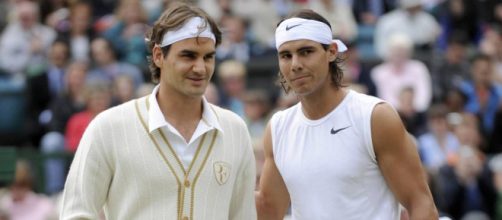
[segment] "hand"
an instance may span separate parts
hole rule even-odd
[[[30,48],[32,53],[35,54],[41,52],[43,49],[43,45],[40,39],[36,36],[34,36],[31,40]]]

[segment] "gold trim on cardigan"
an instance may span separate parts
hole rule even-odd
[[[169,168],[175,177],[177,182],[178,188],[178,202],[177,206],[178,212],[178,219],[181,219],[181,209],[183,204],[180,202],[181,196],[181,182],[174,169],[165,156],[162,152],[157,142],[153,136],[149,131],[143,118],[141,115],[138,104],[139,100],[135,100],[135,106],[138,118],[139,118],[142,125],[148,135],[156,147],[157,150],[166,164],[167,164]]]
[[[202,164],[195,177],[191,188],[191,202],[190,215],[190,219],[193,219],[193,213],[194,207],[193,209],[194,203],[194,196],[195,186],[200,175],[202,171],[206,164],[207,160],[209,156],[212,151],[218,131],[218,130],[215,129],[211,143],[202,163]]]
[[[143,126],[156,146],[159,152],[164,160],[168,165],[171,170],[174,174],[176,178],[178,185],[178,219],[182,219],[184,211],[185,190],[190,187],[190,219],[193,219],[195,190],[195,186],[202,171],[205,167],[207,161],[212,151],[218,133],[218,129],[214,129],[213,136],[209,146],[203,160],[199,166],[199,168],[193,179],[192,184],[190,184],[190,174],[192,169],[197,161],[199,157],[200,152],[203,147],[203,143],[205,139],[208,132],[204,133],[195,153],[194,157],[191,162],[187,171],[185,169],[169,141],[161,129],[158,130],[163,140],[168,147],[171,153],[174,157],[183,172],[184,176],[184,182],[182,183],[176,173],[169,161],[162,152],[160,148],[152,135],[149,133],[143,118],[139,112],[138,101],[136,99],[136,108],[141,121]],[[148,113],[150,105],[149,102],[149,96],[147,96],[146,101],[146,109]],[[211,105],[211,109],[219,121],[219,118],[215,111]]]

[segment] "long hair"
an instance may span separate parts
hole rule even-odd
[[[342,84],[343,72],[341,66],[345,58],[340,55],[337,55],[336,59],[329,63],[329,69],[331,81],[336,88],[340,88],[346,86]],[[279,26],[283,21],[287,19],[296,17],[305,19],[314,20],[327,24],[331,28],[330,23],[323,17],[319,14],[310,9],[303,9],[289,15],[278,23],[277,26]],[[278,75],[278,79],[276,83],[282,87],[286,93],[286,94],[290,92],[291,87],[287,83],[282,73],[279,71]],[[325,44],[321,44],[324,49],[327,50],[329,49],[330,45]]]
[[[196,17],[200,17],[207,21],[207,23],[210,27],[213,34],[215,35],[216,45],[217,47],[221,42],[221,32],[218,28],[215,21],[204,11],[196,6],[181,2],[174,2],[170,6],[155,23],[153,27],[146,35],[148,51],[151,53],[155,45],[160,45],[165,33],[170,30],[176,29],[182,26],[191,18]],[[148,63],[151,73],[153,82],[158,82],[160,78],[160,68],[158,68],[152,60],[152,56],[148,56]],[[167,56],[170,48],[170,45],[161,48],[163,57]]]

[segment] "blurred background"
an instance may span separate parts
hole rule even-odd
[[[344,83],[350,89],[380,97],[394,106],[402,118],[407,129],[414,137],[437,206],[442,215],[467,220],[502,219],[502,0],[200,0],[193,1],[217,20],[225,36],[216,54],[217,67],[205,96],[209,101],[237,113],[246,121],[252,137],[257,160],[258,180],[263,157],[261,139],[268,119],[274,112],[294,105],[298,99],[292,94],[286,94],[276,84],[278,69],[274,40],[276,24],[291,11],[310,7],[325,17],[332,25],[333,35],[345,42],[350,49],[344,53]],[[173,0],[1,0],[0,5],[0,219],[56,219],[66,174],[83,132],[95,115],[108,108],[151,93],[153,86],[147,66],[147,51],[144,40],[145,33]]]

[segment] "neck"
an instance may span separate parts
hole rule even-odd
[[[173,91],[169,91],[161,86],[157,95],[157,99],[161,110],[165,118],[171,123],[175,124],[175,122],[185,122],[195,120],[200,120],[202,116],[202,97],[192,97],[181,95]]]
[[[315,120],[322,118],[330,112],[339,105],[347,93],[348,91],[344,89],[335,87],[329,83],[329,84],[320,90],[305,96],[300,96],[300,100],[302,105],[302,110],[305,115],[308,119]]]
[[[160,109],[164,117],[172,126],[176,128],[183,137],[188,144],[199,122],[202,117],[202,96],[195,97],[191,96],[187,96],[166,87],[160,86],[159,91],[157,95],[157,99],[159,104]]]

